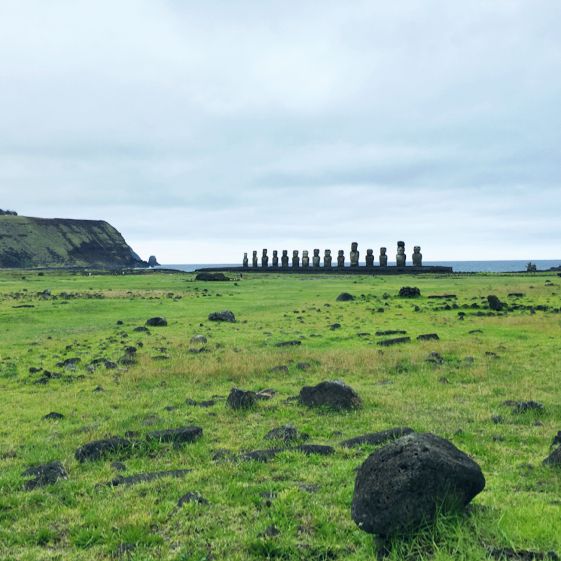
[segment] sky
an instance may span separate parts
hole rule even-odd
[[[143,258],[155,253],[161,263],[235,263],[253,249],[346,249],[356,240],[363,256],[367,248],[387,246],[392,257],[398,240],[406,241],[408,255],[420,244],[426,260],[508,259],[561,259],[561,2],[557,0],[391,0],[281,0],[0,0],[0,206],[30,216],[103,219],[115,226]]]

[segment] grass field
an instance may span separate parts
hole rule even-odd
[[[337,445],[344,439],[398,425],[446,437],[480,463],[488,484],[465,516],[446,517],[413,538],[394,542],[390,559],[478,560],[498,558],[491,548],[561,552],[561,469],[541,465],[561,427],[560,341],[561,331],[561,279],[553,274],[425,277],[371,277],[251,275],[225,283],[196,282],[190,274],[153,274],[127,276],[2,271],[0,275],[0,560],[91,560],[112,559],[197,561],[210,560],[373,560],[372,537],[360,531],[349,517],[356,469],[375,448],[346,449]],[[203,427],[202,439],[178,448],[166,443],[139,445],[125,455],[79,464],[74,450],[92,440],[130,433],[141,439],[148,431],[192,425]],[[296,451],[285,451],[269,462],[216,460],[216,451],[226,449],[235,454],[273,446],[263,438],[270,429],[287,423],[310,435],[309,442],[336,447],[332,456],[306,456]],[[348,413],[309,410],[294,400],[302,386],[335,379],[343,380],[361,394],[362,409]],[[61,460],[69,478],[28,492],[22,472],[32,465]],[[101,485],[117,476],[113,461],[125,463],[123,475],[191,468],[187,476],[116,487]],[[270,388],[278,393],[248,412],[232,411],[224,400],[233,386],[254,390]],[[396,347],[380,347],[378,330],[405,330],[413,341]],[[505,400],[542,402],[544,411],[514,414]],[[490,315],[486,297],[491,293],[519,309]],[[208,322],[208,313],[225,309],[235,312],[237,323]],[[168,327],[151,327],[149,333],[133,331],[153,315],[167,318]],[[419,287],[423,296],[413,300],[398,298],[398,290],[406,284]],[[195,490],[209,502],[177,505],[179,497]],[[206,352],[191,353],[193,335],[207,336]],[[136,346],[136,364],[120,363],[126,346]],[[87,367],[96,357],[115,362],[118,368]],[[344,290],[356,296],[353,302],[336,302],[336,296]],[[416,341],[417,335],[437,332],[441,341]],[[75,367],[55,366],[70,357],[81,359]],[[300,345],[280,349],[276,343],[299,339]],[[207,408],[188,403],[214,399],[216,404]],[[432,352],[444,358],[441,365],[426,360]],[[53,411],[65,415],[62,420],[44,420]],[[428,299],[445,293],[458,295],[456,299]],[[45,379],[44,370],[61,375]]]

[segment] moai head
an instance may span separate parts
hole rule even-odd
[[[273,257],[276,258],[278,257],[278,252],[277,250],[273,250]]]
[[[299,251],[297,250],[293,250],[293,258],[298,258],[299,254]]]
[[[401,255],[405,253],[405,242],[402,241],[398,241],[397,244],[397,253]]]
[[[414,254],[420,254],[421,248],[420,246],[414,246]]]
[[[386,256],[387,250],[387,248],[385,247],[381,247],[380,250],[380,255],[382,256]]]
[[[288,257],[288,252],[287,250],[283,250],[282,252],[282,256],[284,257]]]
[[[253,251],[253,258],[257,258],[257,251]]]
[[[325,252],[325,257],[327,257],[331,258],[331,251],[330,249],[326,249]]]
[[[263,249],[262,252],[262,256],[265,257],[267,256],[267,251],[268,251],[267,249]]]
[[[244,261],[248,259],[248,254],[246,251],[244,254]]]
[[[303,250],[303,257],[309,257],[309,251],[307,250]]]
[[[248,256],[247,252],[244,253],[243,262],[243,267],[248,267]]]
[[[369,256],[373,256],[373,249],[367,249],[366,253],[368,257]]]
[[[351,246],[351,250],[352,252],[356,252],[358,249],[358,243],[356,242],[352,242]]]
[[[313,252],[314,257],[319,257],[320,253],[320,250],[318,249],[314,249]]]

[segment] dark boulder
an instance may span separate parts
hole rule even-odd
[[[440,339],[437,333],[430,333],[428,334],[423,334],[418,336],[417,339],[417,340],[422,341],[439,340]]]
[[[76,450],[75,454],[75,458],[81,463],[88,461],[95,461],[116,453],[121,453],[130,450],[133,446],[133,441],[119,437],[111,437],[111,438],[93,441],[86,444]]]
[[[492,310],[496,311],[500,311],[502,310],[504,305],[503,304],[497,296],[493,295],[489,295],[487,298],[489,307]]]
[[[335,453],[334,448],[330,446],[313,444],[305,444],[298,446],[294,449],[307,455],[311,455],[315,454],[320,455],[330,455]]]
[[[405,286],[407,287],[402,287],[399,291],[399,297],[406,298],[416,298],[421,296],[420,288],[416,287],[409,287]]]
[[[229,281],[230,279],[222,273],[210,273],[204,272],[196,275],[195,280],[198,281]]]
[[[399,338],[395,338],[378,341],[377,345],[382,346],[392,346],[411,342],[411,338],[409,337],[397,337]]]
[[[252,391],[248,391],[237,388],[232,388],[229,395],[227,399],[227,404],[233,409],[248,409],[252,408],[256,405],[257,401],[256,393]]]
[[[207,338],[203,335],[196,335],[192,337],[191,336],[190,343],[193,344],[198,345],[202,345],[207,343]]]
[[[347,409],[353,409],[361,406],[361,400],[357,393],[349,386],[340,381],[324,381],[315,386],[306,386],[301,389],[299,398],[301,403],[309,407],[327,407],[338,410]]]
[[[167,442],[171,442],[178,444],[193,442],[199,439],[202,435],[203,429],[197,426],[189,426],[180,428],[155,431],[148,433],[147,438],[150,441]]]
[[[351,301],[355,300],[355,298],[352,294],[345,292],[343,292],[337,296],[336,301],[342,302]]]
[[[207,320],[211,321],[224,322],[235,323],[236,321],[235,315],[230,310],[225,310],[223,311],[210,313]]]
[[[411,532],[432,521],[440,509],[444,512],[465,507],[485,486],[485,479],[479,465],[448,441],[429,433],[413,433],[397,440],[374,452],[360,467],[356,479],[352,507],[352,518],[363,531],[385,537]]]
[[[561,431],[558,431],[554,438],[553,439],[551,446],[554,446],[561,445]]]
[[[27,490],[32,490],[38,487],[54,484],[61,479],[67,479],[68,475],[61,462],[57,461],[30,467],[22,473],[22,476],[27,477],[31,477],[34,478],[27,481],[23,487]]]
[[[63,414],[56,412],[51,412],[43,417],[44,420],[61,420],[65,418]]]
[[[162,317],[154,317],[147,320],[146,323],[147,326],[157,327],[161,327],[169,325],[166,319]]]
[[[371,445],[380,445],[412,433],[415,431],[408,427],[398,427],[373,433],[370,433],[355,437],[341,442],[340,445],[347,448],[359,446],[366,444]]]
[[[378,336],[382,336],[401,335],[406,335],[408,331],[402,330],[378,330],[380,331],[376,331],[375,335]]]

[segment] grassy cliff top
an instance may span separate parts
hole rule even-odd
[[[52,219],[18,216],[0,216],[0,267],[26,268],[33,267],[55,267],[59,268],[72,267],[124,267],[137,266],[142,264],[119,232],[107,222],[94,220]]]

